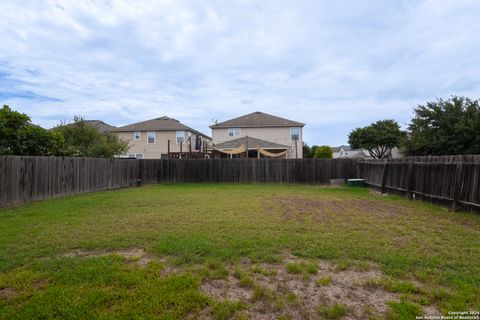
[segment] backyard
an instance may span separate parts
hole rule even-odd
[[[439,206],[409,201],[397,196],[381,196],[368,189],[293,185],[211,184],[163,184],[63,197],[0,210],[0,319],[166,318],[263,319],[414,319],[416,315],[436,315],[450,311],[478,310],[480,302],[480,215],[474,213],[452,212]]]

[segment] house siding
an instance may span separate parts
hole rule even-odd
[[[147,144],[147,131],[141,131],[141,136],[140,140],[134,140],[134,132],[117,132],[118,137],[129,142],[129,149],[128,154],[143,154],[144,159],[158,159],[162,157],[162,154],[167,155],[168,153],[168,148],[167,144],[170,139],[170,152],[180,152],[180,144],[176,143],[176,131],[172,130],[173,131],[154,131],[156,135],[155,144]],[[195,148],[196,134],[190,131],[185,131],[185,142],[182,146],[182,152],[189,152],[188,133],[192,134],[191,144],[192,142],[192,152],[198,152]],[[201,139],[205,141],[204,137]]]
[[[240,136],[232,137],[228,135],[228,128],[212,128],[212,142],[216,144],[246,136],[249,136],[268,141],[284,145],[289,146],[289,151],[288,158],[296,158],[295,147],[295,141],[291,141],[290,131],[290,127],[250,127],[246,128],[240,128]],[[298,158],[303,158],[303,150],[302,146],[303,136],[303,128],[300,127],[300,136],[297,142],[297,146]]]

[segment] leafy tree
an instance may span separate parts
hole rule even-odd
[[[302,149],[303,147],[303,158],[312,158],[313,156],[311,149],[311,148],[307,143],[303,142]]]
[[[312,150],[311,150],[309,145],[304,142],[303,142],[302,146],[303,152],[303,157],[306,158],[312,158]]]
[[[391,156],[391,149],[400,145],[401,140],[404,135],[396,121],[392,120],[382,120],[371,124],[371,125],[353,130],[349,135],[349,143],[353,149],[366,149],[373,158],[377,159],[390,158]]]
[[[59,156],[64,155],[65,143],[64,137],[59,132],[53,132],[37,126],[30,126],[25,129],[18,148],[21,155],[38,156]]]
[[[326,145],[322,145],[324,146],[317,147],[315,151],[314,158],[318,158],[331,159],[333,156],[333,149]]]
[[[467,98],[454,96],[447,100],[438,99],[432,102],[428,102],[424,105],[420,105],[414,109],[415,115],[409,124],[407,137],[403,144],[403,152],[407,155],[445,155],[468,154],[480,154],[480,101]]]
[[[80,117],[75,116],[73,123],[67,124],[62,124],[56,127],[53,131],[61,133],[64,136],[66,145],[65,154],[71,156],[100,157],[110,158],[116,155],[125,154],[128,150],[128,142],[119,139],[116,135],[109,133],[102,133],[97,129],[90,125]]]
[[[313,158],[315,154],[315,152],[318,147],[317,145],[312,145],[311,147],[307,144],[304,141],[303,144],[303,158]]]
[[[312,145],[311,148],[311,153],[313,158],[315,155],[316,150],[320,147],[317,145]]]
[[[20,112],[11,110],[9,106],[4,105],[0,112],[0,154],[5,155],[21,155],[40,156],[59,155],[63,154],[64,140],[62,135],[31,124],[29,116]]]

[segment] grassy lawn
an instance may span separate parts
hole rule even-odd
[[[339,319],[343,317],[367,319],[414,319],[416,315],[451,311],[478,310],[480,303],[480,214],[454,213],[437,206],[405,200],[399,197],[377,195],[365,189],[287,185],[222,185],[188,184],[184,185],[158,185],[67,197],[0,210],[0,319],[166,318],[204,318],[227,319],[269,318],[290,319],[302,318]]]

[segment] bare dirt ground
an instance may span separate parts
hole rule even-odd
[[[363,285],[370,280],[380,279],[386,275],[377,267],[371,264],[368,268],[340,267],[332,262],[324,260],[316,260],[313,264],[317,270],[309,274],[288,272],[288,264],[304,265],[308,263],[312,266],[312,261],[305,261],[292,255],[283,254],[281,262],[272,264],[268,263],[255,264],[246,258],[238,265],[228,267],[228,276],[222,279],[211,279],[207,277],[201,282],[200,290],[208,296],[218,301],[239,302],[245,306],[243,314],[250,318],[257,319],[276,319],[283,317],[298,319],[311,319],[316,318],[318,306],[331,306],[338,304],[345,307],[347,313],[341,318],[347,320],[373,318],[384,318],[388,312],[388,301],[399,302],[399,294],[386,291],[380,287]],[[100,257],[115,254],[123,257],[127,263],[131,263],[141,268],[146,267],[151,261],[158,261],[163,264],[162,277],[174,273],[195,272],[199,266],[181,267],[170,265],[167,258],[163,258],[147,253],[143,248],[133,248],[124,250],[108,251],[96,251],[74,250],[61,256],[66,257]],[[433,305],[424,307],[424,314],[429,315],[442,315],[437,307]],[[0,297],[8,298],[15,295],[15,291],[10,288],[0,290]],[[244,284],[238,274],[240,272],[252,278],[253,282]],[[200,314],[200,318],[209,318],[211,314],[208,308]]]
[[[259,300],[252,300],[254,289],[250,287],[242,287],[238,279],[231,275],[227,279],[205,280],[201,286],[201,290],[215,299],[222,300],[241,301],[252,306],[246,311],[253,319],[276,319],[284,314],[296,319],[308,319],[315,318],[317,305],[333,305],[337,303],[345,306],[348,311],[344,319],[363,319],[372,315],[384,315],[388,310],[387,301],[399,301],[398,295],[378,288],[373,289],[362,286],[364,281],[382,277],[383,273],[377,269],[367,270],[338,270],[337,266],[327,261],[318,261],[318,272],[307,277],[301,274],[293,274],[288,272],[285,265],[291,263],[303,263],[300,259],[290,256],[283,263],[275,264],[269,264],[263,263],[257,266],[268,271],[272,275],[265,275],[257,273],[253,276],[256,285],[266,288],[274,296]],[[325,285],[318,284],[318,279],[329,278],[329,283]],[[291,300],[280,307],[277,302],[283,300]],[[243,263],[243,269],[248,270],[251,265]]]

